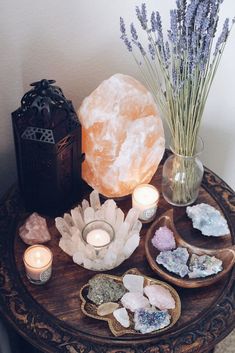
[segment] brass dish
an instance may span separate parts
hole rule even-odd
[[[132,321],[129,328],[125,328],[116,320],[112,314],[107,315],[102,317],[97,314],[97,310],[98,306],[91,302],[87,297],[89,286],[88,282],[81,288],[80,293],[80,297],[82,302],[81,307],[82,312],[87,316],[95,319],[102,320],[108,322],[109,327],[111,331],[114,336],[120,336],[128,334],[132,334],[143,335],[134,329],[134,325]],[[169,310],[171,317],[171,324],[162,329],[149,333],[149,335],[159,333],[169,329],[177,322],[180,316],[181,312],[181,303],[180,298],[177,292],[171,286],[164,282],[157,280],[151,278],[143,275],[135,268],[134,268],[127,271],[122,277],[104,274],[98,274],[101,276],[112,279],[118,282],[122,282],[125,274],[131,274],[140,275],[144,277],[144,286],[149,285],[157,284],[162,286],[169,290],[174,299],[176,304],[174,309]],[[131,316],[134,314],[129,312],[130,320],[131,321]]]
[[[145,244],[145,250],[147,259],[152,269],[163,278],[168,281],[180,287],[189,288],[205,287],[210,285],[218,281],[224,277],[232,268],[235,262],[235,245],[227,248],[219,249],[213,249],[209,250],[191,245],[184,240],[177,231],[174,224],[173,219],[173,208],[163,214],[160,218],[155,221],[149,229],[146,235]],[[187,248],[189,254],[203,255],[206,254],[211,256],[215,256],[222,261],[223,265],[223,270],[217,274],[213,275],[203,278],[193,279],[187,278],[182,278],[175,274],[170,272],[161,265],[157,264],[156,257],[161,252],[153,246],[151,241],[154,235],[156,230],[162,226],[167,226],[174,234],[176,245]]]

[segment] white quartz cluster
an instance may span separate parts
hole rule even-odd
[[[126,259],[130,257],[139,244],[140,238],[139,234],[143,224],[138,220],[139,211],[134,208],[130,209],[126,217],[121,209],[117,207],[115,201],[111,199],[107,200],[101,205],[98,192],[94,190],[90,195],[90,204],[87,200],[83,200],[81,204],[70,211],[71,214],[67,213],[63,217],[57,217],[55,220],[56,227],[62,236],[60,240],[59,245],[64,252],[73,257],[74,262],[90,270],[100,271],[107,270],[117,267]],[[115,233],[115,238],[108,248],[104,248],[97,253],[95,249],[90,244],[85,244],[82,238],[82,231],[86,224],[95,220],[104,220],[113,226]]]

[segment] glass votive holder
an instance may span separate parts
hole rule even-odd
[[[27,277],[31,283],[39,285],[46,283],[50,279],[52,271],[52,262],[53,256],[51,250],[47,247],[43,245],[36,244],[31,246],[26,249],[23,256],[23,260]]]
[[[111,224],[103,220],[96,220],[90,222],[83,228],[82,233],[82,237],[85,243],[88,244],[93,247],[96,251],[96,256],[100,252],[98,251],[108,247],[112,242],[114,240],[115,234],[114,230]]]
[[[142,222],[143,223],[148,223],[152,221],[155,217],[157,209],[159,198],[159,193],[157,189],[152,185],[148,184],[139,184],[134,190],[132,196],[132,207],[138,209],[140,212],[139,218]]]

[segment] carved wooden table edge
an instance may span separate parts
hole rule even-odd
[[[206,311],[200,319],[188,325],[187,329],[179,330],[174,333],[170,330],[162,335],[149,338],[109,339],[109,344],[103,342],[103,338],[95,338],[90,335],[67,329],[66,325],[57,319],[52,321],[50,315],[33,300],[21,282],[17,272],[12,270],[16,267],[13,251],[13,231],[17,223],[17,219],[21,209],[19,193],[16,188],[12,188],[0,204],[0,312],[24,338],[36,347],[46,352],[76,353],[80,352],[93,353],[97,352],[118,353],[124,352],[133,353],[179,353],[183,352],[190,353],[201,353],[210,351],[214,346],[233,330],[235,326],[235,269],[232,270],[225,293],[219,298],[216,304],[210,312]],[[235,194],[227,184],[216,175],[206,168],[202,185],[217,201],[226,214],[234,244],[235,236]],[[23,301],[23,297],[27,297],[27,301]]]

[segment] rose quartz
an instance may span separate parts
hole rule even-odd
[[[149,285],[144,288],[144,292],[149,299],[150,304],[154,306],[155,306],[161,310],[174,309],[175,307],[175,301],[171,294],[169,290],[160,285]]]
[[[132,77],[120,74],[116,74],[103,82],[83,101],[78,113],[83,129],[83,152],[85,152],[86,158],[83,164],[83,177],[89,185],[90,185],[100,193],[108,197],[120,197],[130,194],[138,184],[149,182],[154,174],[164,153],[165,145],[163,126],[157,110],[157,107],[150,92],[139,82]]]
[[[142,293],[138,292],[129,292],[125,294],[124,295],[121,299],[121,302],[123,306],[133,312],[138,309],[149,307],[149,301]]]
[[[19,228],[19,234],[22,239],[26,244],[31,245],[39,243],[44,243],[50,240],[51,236],[48,230],[46,220],[38,214],[35,212],[28,217],[25,222],[24,225]]]
[[[160,227],[155,233],[154,237],[152,238],[152,242],[153,246],[157,248],[160,251],[166,251],[171,250],[176,248],[176,244],[173,232],[166,226],[162,226],[164,227]]]

